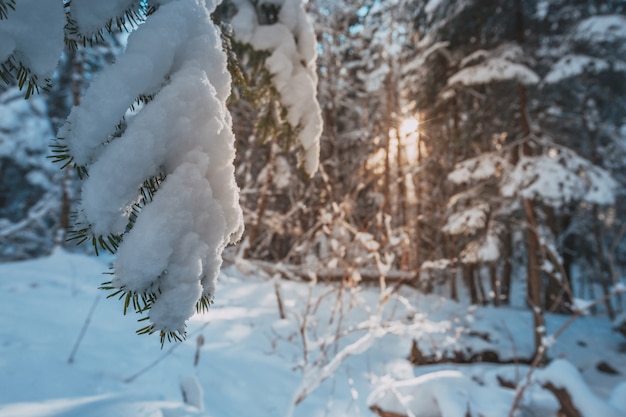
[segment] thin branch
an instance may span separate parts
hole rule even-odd
[[[140,376],[147,372],[158,364],[166,358],[176,349],[183,344],[182,342],[174,344],[162,355],[148,365],[129,377],[123,380],[124,383],[131,383]],[[190,336],[201,331],[208,326],[211,322],[206,322],[201,326],[193,332],[188,335]]]
[[[547,353],[549,346],[546,342],[544,336],[544,340],[539,348],[536,356],[531,364],[530,370],[526,376],[524,383],[518,386],[516,394],[511,409],[509,413],[509,417],[515,417],[515,412],[517,409],[525,391],[531,384],[533,374],[545,357]],[[600,303],[604,302],[611,297],[622,293],[626,293],[626,289],[620,288],[595,300],[581,309],[577,309],[569,318],[551,337],[553,341],[557,340],[570,325],[586,311]]]
[[[95,310],[100,298],[100,293],[95,298],[89,311],[86,317],[85,321],[69,357],[67,361],[69,364],[73,364],[75,356],[83,339]]]

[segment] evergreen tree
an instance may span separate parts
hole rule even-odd
[[[65,4],[49,2],[37,7],[27,0],[19,3],[2,3],[3,19],[0,23],[0,61],[4,61],[1,78],[6,82],[16,79],[20,87],[26,87],[28,96],[46,83],[59,58],[64,42],[71,47],[93,45],[102,41],[108,32],[123,29],[132,30],[125,52],[92,82],[59,131],[54,158],[65,167],[73,167],[84,182],[81,195],[81,205],[70,239],[91,242],[96,252],[103,249],[117,253],[111,281],[102,286],[124,300],[124,312],[131,307],[150,321],[139,333],[161,332],[161,340],[184,337],[185,322],[195,310],[206,310],[213,297],[223,249],[240,238],[243,228],[238,189],[234,177],[234,141],[231,117],[226,105],[231,85],[229,69],[234,70],[223,49],[224,38],[211,19],[215,3],[196,0],[146,2],[130,0],[116,3],[86,1]],[[275,43],[256,45],[271,52],[264,59],[293,129],[298,129],[305,170],[312,176],[317,166],[318,132],[322,122],[316,119],[314,91],[309,90],[309,102],[304,106],[275,82],[303,82],[308,75],[313,86],[315,46],[308,42],[310,27],[299,1],[286,1],[282,6],[284,25],[294,30],[294,37],[277,39],[269,33],[254,39]],[[294,66],[291,80],[282,66],[297,58],[305,60],[305,72]],[[299,55],[290,55],[296,38]],[[253,3],[239,2],[242,8]],[[35,25],[39,21],[46,21],[46,25]]]
[[[440,166],[456,189],[447,202],[448,218],[443,230],[447,235],[458,236],[456,249],[447,253],[460,253],[459,259],[473,302],[508,301],[514,256],[513,247],[525,246],[528,299],[534,311],[568,308],[572,296],[570,268],[564,266],[565,253],[583,260],[584,249],[563,246],[574,229],[560,230],[556,225],[576,211],[585,210],[591,205],[597,219],[601,207],[613,206],[617,185],[605,169],[609,168],[597,156],[600,146],[582,147],[584,126],[573,126],[569,135],[562,134],[571,127],[548,120],[563,114],[564,105],[582,108],[589,104],[580,94],[574,98],[571,83],[560,92],[570,94],[566,101],[556,93],[555,86],[560,73],[558,65],[564,51],[563,36],[574,40],[572,48],[581,47],[581,32],[598,30],[594,18],[589,22],[584,18],[609,11],[584,2],[574,5],[569,2],[532,4],[518,0],[512,8],[499,1],[477,4],[461,1],[427,2],[416,8],[416,27],[425,33],[417,47],[427,52],[445,41],[445,48],[430,56],[416,73],[423,76],[422,91],[416,94],[416,108],[429,122],[423,126],[424,134],[454,152],[440,151]],[[594,112],[594,126],[610,125],[600,109]],[[536,346],[541,345],[542,318],[536,314]],[[487,273],[494,298],[487,297],[484,287],[482,270]],[[574,76],[599,70],[590,66]],[[602,89],[601,77],[591,83]],[[620,23],[608,31],[620,33]],[[599,63],[588,57],[581,57],[581,61]],[[620,50],[610,46],[597,51]],[[578,67],[567,64],[567,72]],[[597,241],[607,240],[596,233]],[[520,231],[524,231],[526,238],[522,241]],[[581,249],[581,255],[570,254]]]

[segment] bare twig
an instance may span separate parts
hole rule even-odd
[[[84,336],[90,323],[96,307],[100,298],[99,293],[95,298],[89,311],[82,328],[72,350],[71,354],[68,358],[67,362],[71,364],[74,362],[74,359],[77,352]]]
[[[511,332],[510,331],[504,320],[500,321],[505,330],[506,334],[509,339],[511,343],[513,353],[515,368],[515,383],[520,380],[519,379],[519,357],[517,353],[516,343],[515,342]]]
[[[162,355],[148,365],[129,377],[122,381],[126,383],[131,383],[140,376],[147,372],[154,367],[172,353],[176,349],[184,343],[180,342],[175,344],[174,344]],[[206,322],[201,326],[189,335],[190,336],[201,331],[208,326],[211,322]]]
[[[273,278],[274,284],[274,289],[277,300],[277,301],[279,312],[280,319],[284,320],[286,317],[284,306],[281,295],[279,282],[280,278],[280,274],[275,274]]]

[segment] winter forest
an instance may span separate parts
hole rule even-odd
[[[626,0],[0,0],[0,417],[626,417]]]

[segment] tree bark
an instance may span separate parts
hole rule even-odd
[[[501,298],[500,293],[501,287],[501,283],[498,279],[496,265],[492,263],[489,266],[489,273],[491,285],[491,289],[493,296],[493,303],[496,307],[500,306]]]
[[[501,295],[501,303],[507,306],[510,302],[510,293],[512,278],[512,258],[513,254],[512,245],[512,236],[510,230],[507,230],[503,235],[503,267],[502,272],[500,293]]]
[[[528,301],[532,310],[533,317],[535,349],[537,354],[542,344],[542,339],[545,333],[545,326],[541,298],[542,287],[541,282],[541,273],[539,261],[539,243],[537,233],[537,224],[534,212],[533,202],[525,198],[523,201],[528,224],[527,237],[527,250],[528,254],[527,275],[527,283]]]
[[[583,416],[573,403],[570,393],[566,389],[562,388],[558,388],[552,384],[549,383],[544,385],[543,387],[552,392],[559,402],[561,407],[558,415],[564,417],[583,417]]]
[[[593,209],[593,224],[595,242],[597,250],[597,259],[599,266],[599,281],[605,296],[611,292],[610,286],[611,286],[610,270],[607,264],[607,258],[602,240],[602,235],[600,221],[598,218],[599,214],[597,204]],[[616,315],[611,301],[611,297],[607,297],[605,301],[605,306],[609,317],[612,321]]]
[[[475,305],[480,303],[478,292],[476,286],[476,282],[474,276],[475,269],[475,265],[471,264],[465,264],[463,266],[464,280],[470,292],[471,304]]]

